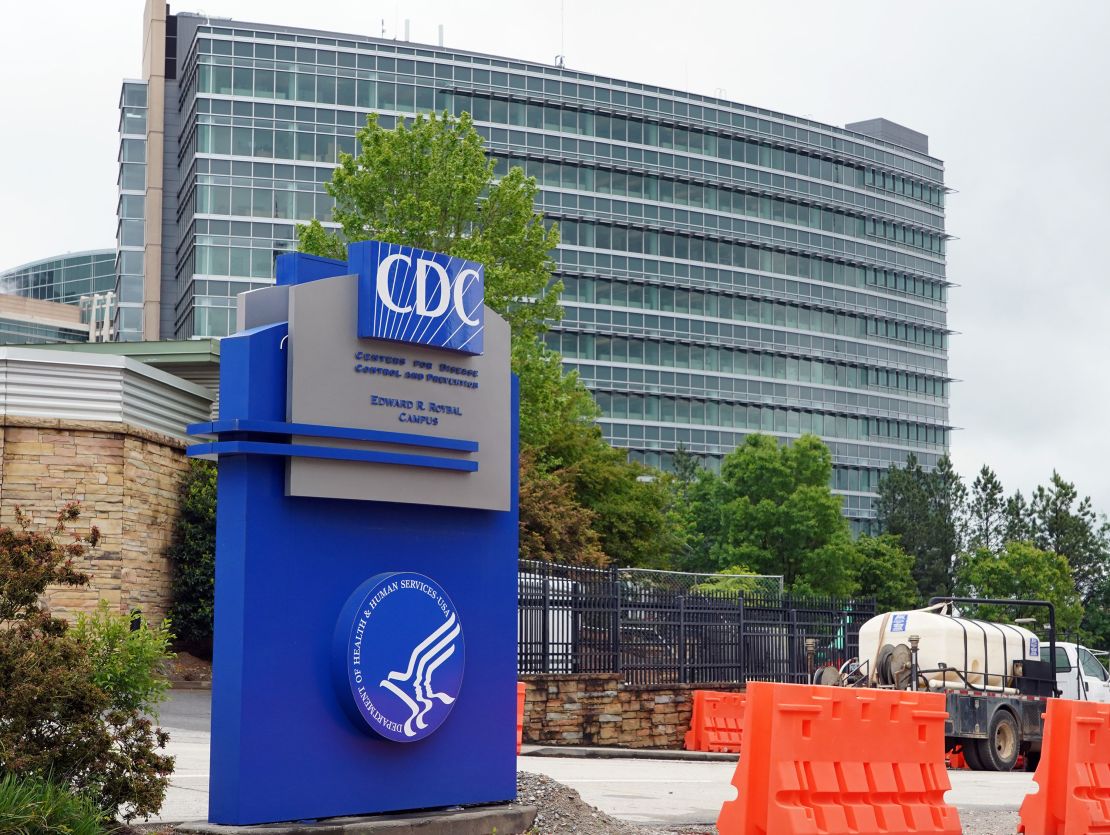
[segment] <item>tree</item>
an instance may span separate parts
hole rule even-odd
[[[518,339],[512,345],[513,370],[518,374],[520,382],[520,442],[536,451],[541,467],[556,467],[566,463],[559,458],[571,448],[579,450],[589,446],[598,433],[596,423],[601,411],[576,372],[567,373],[563,370],[561,356],[547,349],[539,340]]]
[[[917,607],[921,601],[918,589],[912,573],[914,558],[902,549],[897,538],[890,535],[875,536],[860,536],[855,543],[857,555],[856,563],[858,594],[875,598],[878,611],[903,610]]]
[[[1006,499],[1003,520],[1003,541],[1029,541],[1033,536],[1028,504],[1020,490],[1016,490],[1014,494]]]
[[[168,555],[172,569],[170,618],[174,625],[175,634],[182,645],[198,655],[210,657],[213,635],[217,467],[210,462],[196,459],[189,461],[190,468],[179,493],[180,515],[174,527],[174,536]]]
[[[119,661],[101,652],[106,642],[89,642],[85,639],[101,632],[90,624],[83,635],[69,636],[66,621],[53,617],[42,601],[48,586],[84,587],[90,579],[72,567],[100,540],[95,526],[83,537],[68,530],[80,517],[77,503],[68,503],[59,513],[52,531],[44,534],[31,529],[30,521],[17,510],[19,529],[0,528],[0,772],[49,780],[88,797],[111,817],[120,811],[125,819],[155,813],[162,804],[174,759],[159,752],[168,742],[168,735],[156,728],[142,711],[150,706],[151,689],[144,689],[142,662],[132,658],[125,662],[127,681],[118,680]]]
[[[673,473],[677,487],[683,497],[688,489],[698,478],[701,468],[697,458],[688,451],[684,444],[680,442],[673,453]]]
[[[882,532],[899,536],[904,550],[915,558],[914,577],[922,597],[948,594],[952,587],[952,572],[956,556],[962,549],[964,507],[966,503],[966,490],[947,456],[942,457],[934,471],[928,472],[921,467],[914,455],[910,454],[904,467],[892,467],[880,481],[878,489],[878,521]]]
[[[1083,607],[1072,576],[1071,568],[1064,556],[1037,548],[1029,542],[1008,542],[998,554],[982,548],[962,558],[956,580],[956,586],[960,596],[982,597],[1000,599],[1026,599],[1047,600],[1055,605],[1058,632],[1063,633],[1077,629],[1083,614]],[[1031,617],[1042,623],[1045,611],[1036,609],[1016,611],[999,607],[980,606],[977,615],[985,619],[1012,622],[1016,617]]]
[[[537,465],[535,452],[527,447],[521,449],[520,464],[519,511],[520,541],[519,554],[521,558],[570,564],[605,566],[609,560],[601,546],[599,537],[593,526],[597,516],[576,501],[570,484],[558,474],[545,472]]]
[[[667,475],[627,460],[624,452],[609,446],[601,436],[600,430],[594,427],[594,435],[580,435],[581,448],[575,449],[557,445],[554,450],[562,465],[560,475],[572,483],[577,501],[596,515],[594,525],[606,555],[618,565],[669,569],[684,546],[680,527],[673,515],[672,496]]]
[[[1088,598],[1107,580],[1110,557],[1110,547],[1106,522],[1099,520],[1094,511],[1089,497],[1080,498],[1074,484],[1066,481],[1054,470],[1048,487],[1038,486],[1032,497],[1029,510],[1032,540],[1039,548],[1064,556],[1070,564],[1078,590],[1084,599]]]
[[[376,240],[421,248],[482,263],[485,268],[485,302],[511,324],[514,337],[534,337],[560,316],[558,301],[562,283],[552,280],[553,261],[550,254],[559,242],[557,227],[547,228],[534,207],[539,188],[517,167],[498,180],[468,113],[455,118],[445,112],[442,117],[417,115],[407,126],[402,120],[394,131],[381,128],[374,113],[357,133],[359,155],[340,154],[340,161],[325,189],[336,200],[332,218],[341,225],[341,235],[326,230],[317,219],[298,229],[300,251],[335,258],[345,258],[345,242]]]
[[[994,551],[999,549],[1004,541],[1005,519],[1005,501],[1003,487],[996,475],[987,465],[983,465],[972,486],[971,495],[968,507],[969,525],[969,546],[972,550],[983,548]]]
[[[721,527],[716,550],[719,568],[745,564],[760,573],[782,575],[787,588],[796,592],[844,595],[854,591],[854,551],[840,498],[830,491],[832,464],[830,450],[814,435],[806,435],[786,447],[770,436],[755,433],[724,459],[717,499],[720,503]]]

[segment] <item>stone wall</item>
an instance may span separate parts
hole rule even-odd
[[[684,733],[689,730],[692,707],[692,693],[694,689],[743,690],[740,685],[675,685],[639,688],[622,685],[620,674],[588,674],[584,675],[524,675],[519,679],[527,685],[523,739],[528,744],[586,746],[613,746],[638,748],[682,749]]]
[[[94,523],[103,535],[100,544],[77,567],[92,577],[88,587],[56,589],[47,595],[53,612],[66,616],[95,608],[100,599],[106,599],[114,610],[126,612],[139,607],[150,618],[162,618],[169,605],[170,577],[167,551],[178,512],[178,493],[188,467],[183,442],[155,432],[120,423],[0,416],[0,525],[16,526],[16,506],[32,518],[35,529],[44,530],[52,526],[57,511],[67,502],[77,500],[83,512],[76,529],[84,533]]]

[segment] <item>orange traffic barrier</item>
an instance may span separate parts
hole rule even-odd
[[[941,694],[754,682],[749,684],[743,724],[743,752],[732,782],[739,792],[736,800],[724,803],[717,823],[720,835],[840,835],[851,832],[855,835],[959,835],[961,827],[957,810],[944,802],[944,794],[951,786],[944,764],[945,695]]]
[[[688,750],[734,753],[740,753],[745,694],[737,693],[697,690],[693,694],[693,708],[691,718],[691,729],[684,735],[684,747]]]
[[[522,682],[518,682],[517,687],[517,714],[516,737],[516,752],[519,756],[522,746],[524,716],[526,696],[526,684]]]
[[[964,756],[962,746],[958,747],[947,753],[948,767],[957,770],[970,768]]]
[[[1059,699],[1048,699],[1041,755],[1034,777],[1040,791],[1026,796],[1021,806],[1018,832],[1028,835],[1075,835],[1110,832],[1110,704]]]

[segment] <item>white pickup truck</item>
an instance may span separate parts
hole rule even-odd
[[[1110,702],[1110,674],[1096,656],[1108,654],[1104,652],[1095,652],[1077,644],[1057,641],[1055,645],[1056,649],[1056,662],[1055,666],[1057,685],[1061,692],[1060,698],[1098,702]],[[1041,644],[1040,649],[1041,660],[1048,662],[1050,650],[1048,644]]]

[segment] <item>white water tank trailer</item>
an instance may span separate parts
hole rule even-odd
[[[945,613],[948,609],[936,606],[925,609],[882,613],[864,623],[859,632],[859,663],[871,686],[889,686],[901,689],[911,689],[912,636],[918,644],[918,688],[935,691],[974,689],[1011,695],[1018,693],[1016,678],[1024,674],[1025,661],[1040,661],[1040,641],[1034,633],[1020,626],[965,618]]]

